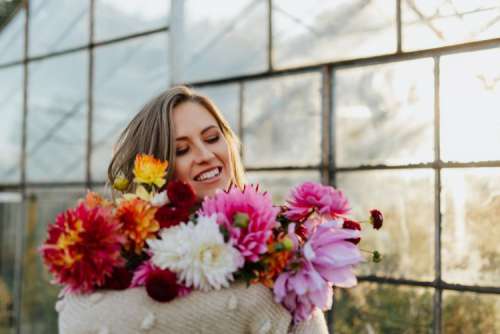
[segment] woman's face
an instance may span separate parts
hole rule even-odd
[[[230,158],[229,146],[218,125],[216,120],[208,110],[200,104],[193,102],[184,102],[174,108],[172,118],[174,129],[176,156],[174,170],[174,177],[179,180],[190,184],[196,192],[197,198],[201,201],[204,197],[213,195],[217,189],[227,189],[231,183],[232,168]]]

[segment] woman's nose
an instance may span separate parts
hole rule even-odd
[[[202,144],[202,145],[199,146],[196,151],[195,160],[196,163],[202,163],[208,161],[214,157],[214,155],[212,151],[207,146]]]

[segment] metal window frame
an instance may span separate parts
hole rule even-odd
[[[424,281],[368,275],[359,277],[358,281],[401,286],[425,287],[434,289],[433,310],[433,333],[440,334],[442,322],[442,294],[444,290],[492,294],[500,294],[500,287],[453,284],[447,283],[442,280],[441,238],[442,218],[440,210],[441,206],[441,169],[461,168],[500,167],[500,161],[456,162],[442,161],[440,151],[440,61],[442,56],[459,53],[500,47],[500,38],[406,52],[402,50],[402,0],[396,0],[396,38],[397,44],[395,53],[389,54],[280,69],[274,69],[273,56],[273,0],[267,0],[267,53],[267,70],[252,74],[228,76],[224,78],[186,82],[189,86],[215,86],[231,83],[238,84],[239,105],[238,112],[240,138],[244,137],[243,121],[244,117],[243,103],[245,84],[251,81],[295,74],[314,72],[321,72],[321,161],[320,165],[247,168],[247,171],[278,171],[311,170],[319,171],[322,181],[336,185],[336,173],[375,170],[429,169],[435,172],[434,195],[434,281]],[[81,187],[90,188],[103,187],[106,183],[93,181],[91,168],[92,148],[94,64],[95,48],[168,31],[171,20],[164,26],[154,29],[98,42],[95,41],[95,0],[88,0],[90,4],[89,23],[89,39],[88,44],[73,48],[32,57],[29,56],[29,27],[30,12],[29,0],[24,0],[23,5],[25,11],[23,59],[0,65],[0,70],[23,64],[22,138],[20,162],[21,170],[21,179],[19,184],[0,184],[0,191],[18,191],[22,194],[24,206],[28,200],[28,189],[69,188]],[[335,73],[338,69],[396,62],[423,58],[432,58],[434,62],[434,158],[432,162],[402,165],[373,165],[337,167],[335,156],[335,98],[334,94],[335,80]],[[84,50],[89,50],[87,105],[86,152],[85,180],[81,182],[48,182],[40,183],[26,181],[26,159],[28,103],[29,96],[28,87],[29,79],[28,66],[30,62],[41,60]],[[14,291],[15,304],[14,315],[16,321],[16,333],[20,333],[20,310],[22,294],[20,283]],[[17,231],[21,239],[18,245],[22,259],[25,216]],[[329,311],[328,316],[329,331],[334,332],[334,311]],[[15,269],[16,278],[22,283],[22,263],[18,262]],[[170,49],[176,47],[169,44]]]

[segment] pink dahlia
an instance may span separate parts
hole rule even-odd
[[[318,225],[304,246],[302,250],[303,255],[307,261],[310,261],[312,266],[321,276],[321,277],[339,287],[351,287],[357,284],[356,277],[353,272],[353,266],[364,260],[357,246],[349,241],[353,239],[359,238],[360,234],[359,230],[354,230],[338,228],[338,222],[334,221],[329,221],[323,224]]]
[[[349,204],[347,199],[342,192],[332,187],[313,182],[305,182],[292,190],[287,203],[288,201],[289,210],[285,212],[286,217],[292,220],[300,220],[306,217],[312,210],[316,210],[319,214],[328,216],[331,218],[348,213],[350,210]]]
[[[48,238],[40,249],[43,260],[54,277],[56,283],[64,285],[66,291],[84,293],[91,292],[97,287],[103,286],[107,277],[112,275],[114,268],[124,266],[124,261],[120,252],[125,239],[121,231],[121,223],[113,216],[110,208],[96,206],[91,208],[82,202],[76,208],[67,210],[57,216],[55,222],[48,227]]]
[[[267,252],[267,241],[271,237],[273,228],[278,224],[276,219],[279,209],[272,206],[271,196],[267,193],[259,193],[258,187],[250,186],[246,186],[243,191],[235,187],[226,192],[218,192],[213,197],[205,199],[200,210],[200,214],[206,216],[217,215],[217,223],[228,231],[229,236],[232,243],[248,261],[255,262],[259,261],[259,255]]]
[[[273,289],[276,302],[281,303],[292,313],[295,324],[308,319],[311,315],[316,307],[322,310],[331,309],[333,293],[331,285],[320,276],[314,269],[310,262],[304,260],[299,271],[292,271],[284,272],[278,276]]]
[[[130,288],[144,286],[147,278],[150,273],[156,270],[160,269],[161,268],[155,266],[150,259],[142,263],[134,272]]]

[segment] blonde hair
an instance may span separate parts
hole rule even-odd
[[[167,181],[173,178],[175,162],[175,147],[174,126],[172,120],[172,112],[175,107],[185,102],[192,102],[197,103],[206,108],[215,119],[222,133],[228,144],[232,170],[232,183],[242,189],[244,182],[244,170],[239,153],[240,142],[216,106],[208,97],[204,96],[185,86],[175,86],[149,101],[132,120],[120,135],[113,151],[113,156],[108,168],[108,181],[112,185],[117,177],[121,174],[131,182],[133,178],[133,166],[136,155],[142,153],[149,154],[161,160],[168,160]]]

